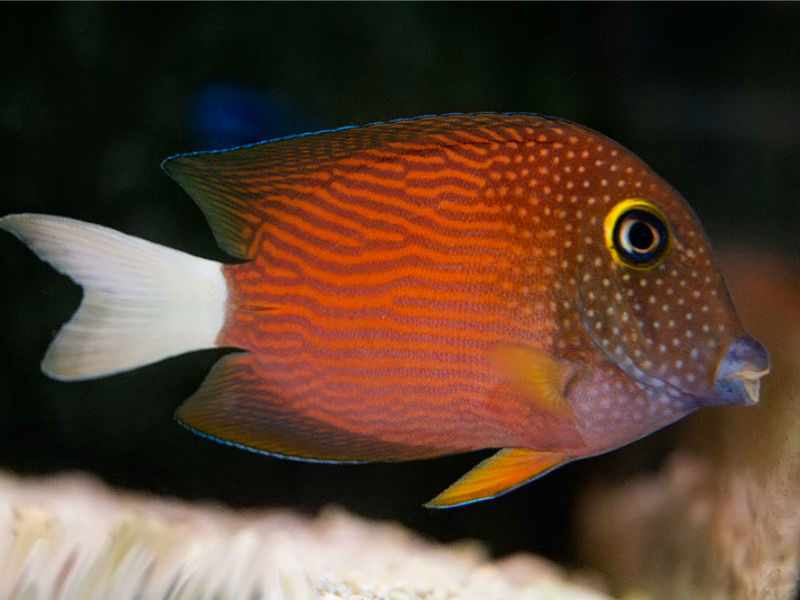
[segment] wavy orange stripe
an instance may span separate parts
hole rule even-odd
[[[392,207],[423,218],[441,227],[461,231],[472,231],[485,229],[492,231],[505,230],[504,224],[494,221],[475,223],[455,220],[444,217],[429,205],[415,204],[403,200],[395,196],[390,196],[362,188],[353,188],[339,182],[332,182],[331,189],[339,192],[355,200],[367,200]],[[387,220],[390,215],[386,213],[372,211],[381,220]],[[421,197],[429,198],[435,197],[435,194],[426,194]],[[468,198],[469,199],[476,197],[478,193]],[[409,191],[409,188],[404,188],[404,191]],[[355,206],[352,210],[356,210]]]
[[[362,247],[363,243],[350,237],[333,232],[329,227],[319,227],[298,216],[291,214],[284,210],[267,208],[264,212],[266,216],[270,218],[270,226],[274,226],[278,223],[283,223],[289,225],[306,234],[314,238],[349,248],[355,248]]]
[[[428,306],[408,306],[388,303],[375,307],[370,307],[370,310],[382,309],[390,309],[393,317],[399,322],[413,319],[414,323],[409,323],[408,331],[413,333],[420,319],[438,323],[449,320],[455,323],[462,322],[471,323],[473,327],[463,329],[476,329],[475,325],[505,325],[506,319],[503,314],[487,311],[487,304],[470,303],[446,308],[432,308]],[[359,317],[350,309],[339,309],[341,316],[329,317],[311,309],[317,304],[300,304],[286,303],[279,306],[272,304],[271,316],[295,316],[304,318],[318,326],[323,326],[332,330],[342,329],[349,330],[357,330],[375,326],[376,319],[372,317]],[[262,312],[257,305],[252,305],[252,309],[248,309],[248,302],[238,305],[245,311]],[[319,307],[328,310],[334,307],[326,305]],[[367,298],[361,298],[362,302],[366,302]]]
[[[367,248],[357,254],[344,254],[314,244],[278,227],[273,222],[261,243],[263,249],[272,252],[277,256],[287,256],[286,252],[281,250],[268,239],[278,240],[311,256],[318,260],[334,265],[346,267],[375,265],[375,269],[387,267],[386,263],[411,259],[427,261],[436,265],[450,265],[464,269],[467,265],[476,266],[496,264],[496,253],[485,252],[477,252],[477,250],[506,250],[505,244],[491,239],[470,239],[470,246],[463,245],[463,239],[443,237],[436,241],[444,248],[451,247],[451,252],[436,250],[429,246],[424,246],[416,242],[410,242],[396,248]],[[289,262],[308,264],[297,256]]]
[[[451,219],[442,218],[436,225],[436,230],[418,223],[411,223],[406,217],[402,217],[394,213],[367,208],[363,203],[358,203],[358,198],[350,196],[346,191],[339,192],[344,195],[344,199],[334,196],[329,189],[319,186],[297,186],[290,188],[295,194],[302,193],[318,198],[320,201],[328,203],[343,212],[350,213],[371,221],[399,226],[410,233],[417,233],[422,237],[431,237],[437,235],[442,228],[449,229],[449,224],[456,224],[459,238],[463,237],[463,230],[472,229],[484,235],[493,232],[505,232],[505,225],[496,220],[474,221],[467,222]],[[413,211],[420,205],[404,203],[399,205],[396,198],[387,198],[380,194],[374,194],[369,198],[374,202],[400,210],[407,214],[415,214],[423,216]]]
[[[381,347],[377,354],[388,352],[407,352],[412,355],[421,356],[427,355],[434,356],[463,357],[483,357],[485,351],[482,346],[468,346],[464,344],[463,335],[454,337],[455,343],[444,343],[449,337],[442,336],[440,332],[435,335],[436,342],[429,342],[422,340],[418,335],[400,339],[389,336],[381,338]],[[356,352],[362,361],[369,360],[364,357],[365,350],[369,354],[369,348],[365,348],[365,341],[361,338],[345,338],[324,336],[315,333],[306,328],[302,328],[294,324],[290,328],[286,322],[260,322],[255,324],[262,335],[266,336],[261,345],[255,347],[268,348],[269,339],[287,336],[296,336],[315,348],[324,349],[325,353],[333,351],[339,352],[348,350]]]

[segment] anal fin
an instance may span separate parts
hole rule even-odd
[[[345,423],[336,421],[335,406],[331,406],[332,411],[329,419],[325,420],[312,414],[318,402],[285,396],[279,386],[271,384],[259,367],[258,359],[252,353],[233,353],[222,358],[215,364],[199,389],[177,409],[176,418],[189,429],[205,437],[247,450],[301,460],[321,462],[354,462],[410,460],[441,455],[442,451],[435,447],[406,445],[386,439],[379,431],[369,432],[354,430]]]
[[[493,498],[510,491],[552,470],[570,460],[570,457],[560,453],[517,448],[505,448],[483,461],[434,498],[424,505],[430,508],[447,508]]]

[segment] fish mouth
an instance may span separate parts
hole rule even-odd
[[[765,347],[752,336],[746,335],[736,339],[727,349],[718,363],[715,375],[715,388],[727,403],[734,404],[754,405],[759,402],[760,379],[770,371],[770,357]]]

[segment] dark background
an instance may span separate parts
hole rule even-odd
[[[198,208],[157,166],[169,154],[213,146],[216,140],[203,126],[216,121],[203,104],[215,89],[239,97],[253,115],[245,139],[425,114],[460,111],[533,111],[571,119],[599,130],[634,150],[690,200],[715,241],[769,244],[794,257],[800,252],[800,168],[800,4],[327,4],[0,4],[0,214],[25,211],[59,214],[95,222],[209,258],[224,260]],[[569,513],[583,485],[655,467],[673,443],[674,427],[608,456],[571,465],[500,499],[450,511],[428,511],[420,505],[481,459],[483,454],[403,464],[332,466],[282,461],[229,448],[194,436],[174,423],[171,413],[198,385],[222,351],[196,353],[98,381],[65,384],[46,379],[38,364],[55,331],[78,306],[81,290],[40,262],[10,235],[0,236],[0,468],[30,475],[76,470],[94,472],[113,485],[188,499],[216,499],[235,506],[282,506],[313,512],[332,502],[369,517],[398,520],[436,539],[480,538],[498,555],[525,549],[575,564]]]

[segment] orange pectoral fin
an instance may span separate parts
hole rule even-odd
[[[546,452],[515,448],[506,448],[483,461],[434,498],[424,505],[430,508],[448,508],[493,498],[510,491],[554,469],[570,460],[568,456],[555,452]]]
[[[491,351],[490,358],[496,368],[512,386],[529,400],[536,410],[560,418],[567,418],[571,420],[572,414],[571,408],[564,396],[566,386],[571,377],[577,372],[579,365],[571,361],[546,354],[525,346],[513,345],[497,345]]]

